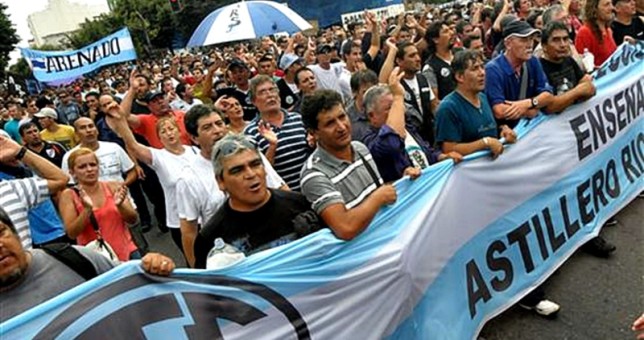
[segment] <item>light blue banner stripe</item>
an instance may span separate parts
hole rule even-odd
[[[77,50],[71,51],[43,51],[21,48],[22,55],[31,64],[33,73],[36,79],[42,82],[55,82],[64,80],[75,79],[85,74],[93,71],[105,65],[133,60],[137,58],[133,43],[127,28],[124,28],[96,42]]]
[[[608,205],[602,208],[592,221],[582,227],[553,254],[549,244],[550,257],[543,261],[537,246],[538,241],[534,230],[529,234],[530,250],[535,268],[530,274],[525,273],[522,257],[517,245],[508,245],[506,234],[539,212],[543,208],[548,207],[557,233],[561,233],[563,217],[560,208],[559,199],[561,195],[565,194],[571,221],[580,219],[577,210],[576,189],[579,184],[590,177],[612,159],[619,165],[621,150],[634,140],[640,139],[640,151],[644,142],[644,118],[640,117],[628,131],[603,152],[540,194],[529,200],[487,227],[480,233],[471,239],[450,259],[434,282],[427,290],[423,298],[409,318],[403,322],[389,338],[394,339],[418,339],[422,338],[441,339],[470,339],[476,335],[484,323],[495,315],[516,302],[522,296],[550,275],[582,244],[597,235],[602,224],[617,211],[628,203],[644,189],[644,175],[631,184],[624,171],[618,170],[621,193],[617,199],[612,199]],[[489,244],[496,240],[503,240],[508,248],[502,255],[509,258],[514,268],[514,280],[507,290],[497,293],[490,287],[492,298],[487,304],[480,301],[476,304],[477,310],[474,320],[470,318],[465,273],[466,263],[472,259],[477,263],[489,288],[489,279],[498,276],[503,280],[503,273],[488,271],[486,263],[486,251]],[[540,216],[540,223],[546,233],[544,217]]]

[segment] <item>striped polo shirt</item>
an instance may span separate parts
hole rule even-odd
[[[353,152],[353,162],[349,162],[339,159],[320,147],[315,150],[307,160],[301,172],[301,178],[302,192],[311,204],[314,211],[319,214],[330,205],[338,203],[344,204],[347,210],[357,206],[382,184],[383,182],[373,158],[364,144],[352,140],[351,145]],[[363,160],[367,161],[373,175],[369,171]]]
[[[310,151],[306,138],[307,134],[303,124],[301,115],[298,113],[288,112],[283,110],[284,120],[281,127],[272,126],[273,132],[277,135],[278,141],[273,164],[273,167],[286,183],[292,191],[300,191],[300,171]],[[244,134],[248,136],[253,143],[265,154],[270,146],[267,140],[259,133],[258,126],[261,120],[261,116],[258,116],[252,120],[244,130]]]
[[[27,178],[21,179],[8,180],[0,182],[0,205],[5,211],[13,223],[18,233],[19,238],[24,249],[31,249],[32,242],[28,217],[28,210],[39,204],[49,197],[49,192],[46,179]]]

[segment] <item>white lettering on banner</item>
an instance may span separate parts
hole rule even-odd
[[[118,37],[115,37],[110,40],[102,43],[100,45],[94,46],[85,50],[79,50],[74,54],[63,56],[46,56],[46,63],[47,73],[67,71],[83,67],[97,62],[104,58],[117,55],[121,53],[121,48]]]

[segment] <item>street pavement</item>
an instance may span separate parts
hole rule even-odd
[[[644,311],[644,199],[637,198],[616,215],[619,225],[604,228],[602,236],[618,247],[609,259],[596,258],[580,250],[570,257],[544,284],[548,297],[562,306],[558,316],[553,320],[546,319],[533,312],[514,306],[490,321],[483,329],[480,335],[487,340],[529,339],[534,340],[592,340],[635,339],[630,327],[633,320]],[[185,262],[178,249],[171,240],[169,233],[162,233],[154,229],[146,234],[152,250],[161,252],[172,257],[179,266],[184,266]]]
[[[561,305],[559,315],[553,320],[549,320],[515,305],[491,321],[485,326],[480,335],[487,340],[523,339],[574,340],[591,340],[636,339],[630,327],[635,318],[644,312],[644,199],[637,198],[617,214],[618,225],[603,228],[601,236],[618,247],[609,259],[598,258],[579,250],[548,279],[544,285],[547,297]]]

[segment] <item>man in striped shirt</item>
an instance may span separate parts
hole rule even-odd
[[[19,145],[5,135],[0,135],[0,163],[16,164],[21,161],[40,175],[44,179],[30,178],[0,181],[0,207],[6,211],[15,226],[22,245],[26,249],[31,249],[32,242],[28,217],[28,210],[35,207],[66,186],[68,179],[67,175],[52,163],[39,156],[28,149]]]
[[[382,206],[394,203],[397,198],[396,189],[391,184],[384,184],[372,156],[366,146],[356,141],[352,142],[350,120],[343,107],[341,95],[333,90],[317,90],[312,95],[305,97],[302,107],[302,114],[305,126],[312,134],[317,142],[317,148],[307,160],[301,172],[302,192],[311,203],[313,209],[333,231],[337,238],[347,240],[353,239],[365,229]]]
[[[258,75],[251,80],[249,93],[251,101],[258,109],[259,115],[249,123],[244,132],[250,139],[265,155],[277,172],[292,190],[300,192],[300,171],[310,151],[307,141],[307,135],[300,114],[282,110],[278,87],[270,76]]]

